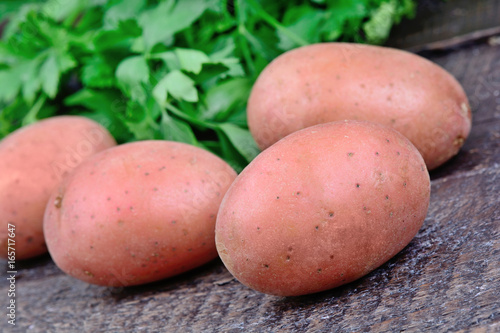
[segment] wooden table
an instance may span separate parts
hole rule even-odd
[[[445,332],[500,332],[500,46],[491,46],[484,39],[452,50],[429,53],[425,55],[451,72],[463,85],[473,106],[473,130],[461,152],[447,164],[431,173],[432,191],[430,208],[423,227],[412,242],[401,252],[387,263],[364,278],[337,289],[302,297],[284,298],[265,295],[247,288],[232,278],[219,260],[180,276],[144,286],[122,289],[90,285],[63,274],[47,256],[19,263],[16,284],[17,313],[15,332],[118,332],[122,331],[165,332],[369,332]],[[8,332],[12,330],[5,317],[7,301],[2,301],[1,306],[0,332]],[[1,300],[7,300],[6,262],[2,261]]]

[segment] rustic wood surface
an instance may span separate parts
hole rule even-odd
[[[419,0],[416,18],[412,20],[406,20],[393,30],[387,44],[393,47],[405,49],[414,52],[429,50],[445,49],[479,39],[500,34],[500,0],[450,0],[446,1],[438,0]]]
[[[0,332],[118,332],[127,331],[150,332],[326,332],[500,332],[500,46],[492,46],[486,43],[476,43],[448,52],[431,53],[426,56],[449,70],[463,84],[473,107],[473,130],[461,152],[447,164],[431,173],[432,191],[430,208],[423,227],[412,242],[390,261],[364,278],[337,289],[303,297],[285,298],[265,295],[247,288],[232,278],[219,260],[180,276],[144,286],[129,288],[105,288],[81,282],[62,273],[47,256],[19,263],[16,284],[17,315],[15,328],[7,324],[6,312],[7,300],[6,262],[1,260]]]

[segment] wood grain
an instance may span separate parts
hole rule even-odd
[[[413,241],[401,252],[384,265],[367,276],[350,284],[330,291],[302,297],[284,298],[265,295],[247,288],[232,278],[219,260],[180,276],[144,286],[123,289],[99,287],[75,280],[59,271],[48,256],[21,263],[17,280],[18,316],[15,332],[120,332],[124,331],[151,332],[438,332],[500,332],[500,48],[481,43],[468,45],[450,52],[431,53],[427,56],[453,73],[464,86],[473,104],[473,130],[462,151],[448,163],[432,173],[432,193],[430,209],[423,227]],[[0,308],[6,309],[6,264],[2,261]],[[0,320],[0,332],[12,331],[3,314]]]

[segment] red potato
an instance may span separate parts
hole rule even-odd
[[[247,113],[249,128],[259,147],[263,150],[287,135],[303,128],[322,123],[347,119],[372,121],[390,126],[405,135],[418,149],[423,156],[429,169],[434,169],[445,162],[457,153],[468,136],[471,128],[471,111],[465,92],[455,78],[439,66],[419,56],[404,51],[383,47],[342,43],[324,43],[302,47],[288,52],[277,58],[265,68],[255,83],[248,102]]]
[[[45,244],[43,232],[43,214],[50,194],[54,190],[65,174],[91,155],[117,144],[106,129],[90,119],[77,116],[62,116],[43,120],[15,131],[0,141],[0,239],[1,257],[20,260],[26,259],[46,253],[47,249]]]
[[[286,137],[264,151],[242,171],[226,194],[220,208],[216,225],[216,244],[218,252],[227,269],[242,283],[261,292],[283,296],[295,296],[323,291],[358,279],[383,264],[406,246],[416,234],[426,217],[430,195],[430,180],[424,161],[415,147],[401,134],[387,127],[367,122],[345,121],[318,125],[301,130]]]
[[[97,154],[78,167],[53,194],[47,206],[44,224],[44,230],[49,251],[56,264],[65,272],[81,280],[98,285],[113,286],[126,286],[142,284],[166,278],[186,271],[214,259],[217,255],[214,238],[215,219],[220,203],[226,191],[236,176],[235,171],[224,161],[208,151],[183,143],[163,141],[142,141],[122,145]]]

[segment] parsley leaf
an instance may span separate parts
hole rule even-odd
[[[181,1],[167,0],[162,2],[156,7],[143,12],[139,19],[140,26],[143,28],[143,37],[146,45],[150,50],[156,43],[163,42],[168,45],[173,42],[173,35],[178,32],[189,27],[209,6],[209,2],[202,0],[185,0]]]

